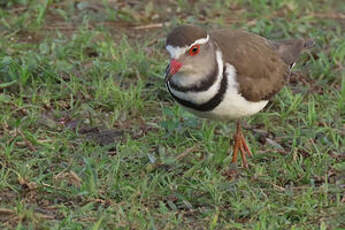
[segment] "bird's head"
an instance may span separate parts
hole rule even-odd
[[[183,77],[187,81],[196,81],[199,79],[189,79],[201,77],[200,78],[212,69],[215,62],[215,57],[214,46],[210,40],[210,38],[206,31],[199,27],[190,25],[181,25],[171,31],[168,36],[166,42],[166,49],[170,55],[170,62],[167,67],[165,81],[168,82],[173,78],[177,82],[182,80]]]

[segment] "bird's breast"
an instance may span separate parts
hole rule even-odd
[[[257,102],[251,102],[244,98],[239,92],[238,82],[236,80],[236,72],[235,67],[227,63],[223,68],[222,73],[221,71],[213,85],[206,90],[193,92],[191,91],[187,91],[183,92],[173,88],[169,83],[167,84],[169,91],[176,101],[188,110],[198,116],[218,120],[230,120],[252,115],[260,111],[267,105],[268,101],[264,100]]]

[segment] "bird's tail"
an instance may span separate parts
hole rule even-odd
[[[279,54],[280,56],[284,61],[285,62],[292,67],[294,65],[298,58],[300,54],[303,50],[312,48],[315,44],[315,42],[311,39],[291,39],[289,40],[273,41],[272,44],[273,46]]]

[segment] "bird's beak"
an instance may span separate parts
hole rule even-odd
[[[169,64],[166,69],[165,81],[166,83],[169,82],[170,79],[179,71],[183,64],[175,59],[171,59]]]

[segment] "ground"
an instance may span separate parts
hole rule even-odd
[[[345,2],[338,0],[280,0],[186,1],[138,1],[105,0],[100,1],[51,0],[0,0],[0,229],[260,229],[345,229]],[[198,119],[175,104],[164,86],[163,73],[169,57],[164,48],[165,36],[171,28],[180,23],[199,24],[209,29],[220,28],[240,28],[273,39],[301,38],[314,38],[316,46],[301,56],[287,87],[274,97],[264,111],[244,121],[244,132],[254,154],[249,161],[249,169],[232,165],[229,145],[235,130],[235,122],[223,123]],[[223,174],[229,168],[234,168],[234,175]]]

